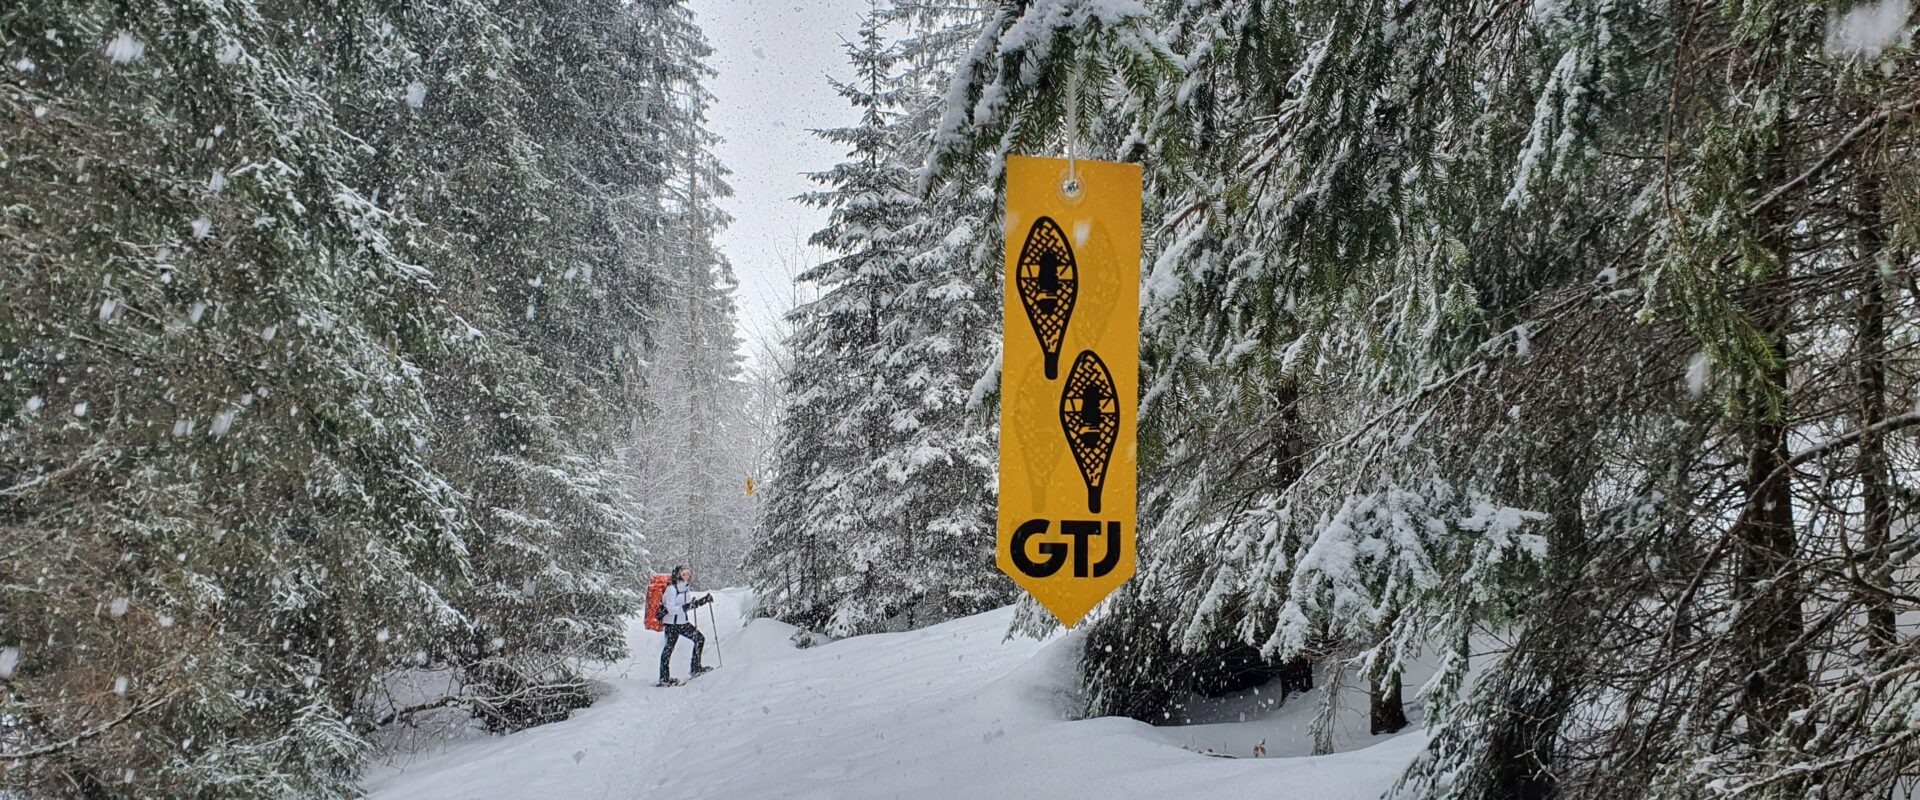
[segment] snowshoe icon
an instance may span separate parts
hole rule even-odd
[[[1064,231],[1051,217],[1041,216],[1032,225],[1021,250],[1017,265],[1017,290],[1028,318],[1043,351],[1045,375],[1049,381],[1058,378],[1059,357],[1076,299],[1078,279],[1077,266],[1071,245]]]
[[[1115,384],[1107,365],[1092,350],[1085,350],[1078,355],[1066,380],[1060,400],[1060,418],[1069,447],[1083,477],[1088,493],[1088,510],[1093,513],[1099,513],[1106,474],[1120,427],[1119,404]]]

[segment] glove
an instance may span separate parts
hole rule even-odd
[[[694,603],[694,607],[702,606],[711,603],[713,599],[711,594],[709,593],[697,599]]]

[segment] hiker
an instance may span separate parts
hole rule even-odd
[[[676,566],[672,574],[672,583],[665,591],[663,601],[665,612],[663,619],[665,642],[660,658],[660,685],[665,686],[675,683],[669,672],[670,658],[679,637],[685,636],[693,642],[690,679],[711,670],[700,663],[705,639],[693,623],[690,615],[692,610],[713,601],[710,593],[697,597],[691,597],[690,585],[693,574],[688,566]]]

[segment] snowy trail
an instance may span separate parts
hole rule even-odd
[[[373,798],[682,798],[1080,798],[1292,796],[1326,800],[1377,798],[1421,746],[1419,734],[1384,740],[1374,747],[1323,757],[1215,758],[1185,748],[1189,743],[1269,740],[1269,753],[1294,752],[1301,744],[1276,738],[1303,736],[1304,703],[1254,722],[1164,729],[1117,717],[1072,722],[1072,641],[1002,640],[1012,610],[1003,609],[912,632],[859,637],[801,651],[787,642],[793,628],[762,619],[742,628],[737,617],[745,592],[715,593],[725,667],[681,688],[653,688],[660,636],[632,623],[633,657],[600,676],[610,692],[571,720],[506,736],[462,741],[375,771],[366,784]],[[676,652],[675,675],[686,674],[685,643]]]
[[[564,723],[542,726],[503,737],[485,737],[452,743],[442,751],[396,757],[394,763],[374,769],[367,782],[370,798],[612,798],[637,796],[636,790],[654,786],[663,778],[662,766],[672,761],[656,754],[672,754],[675,735],[715,702],[705,694],[728,674],[719,670],[683,687],[662,689],[654,686],[662,634],[647,630],[640,618],[629,619],[630,657],[595,677],[606,686],[606,694]],[[740,632],[739,613],[745,594],[735,591],[716,592],[713,614],[720,628],[720,658],[728,656],[726,638]],[[674,675],[685,678],[691,656],[691,644],[683,640],[674,653]],[[705,660],[714,663],[714,642],[709,642]],[[711,635],[704,611],[700,626]]]

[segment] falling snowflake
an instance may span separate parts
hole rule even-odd
[[[1826,49],[1831,55],[1877,57],[1886,49],[1911,41],[1912,33],[1905,28],[1912,11],[1910,0],[1879,0],[1856,5],[1845,14],[1834,17],[1829,23]]]
[[[1695,354],[1690,361],[1687,372],[1687,383],[1689,394],[1695,397],[1702,395],[1711,379],[1712,375],[1712,362],[1708,353],[1702,351]]]
[[[127,64],[142,57],[145,46],[143,42],[135,38],[130,32],[122,31],[105,47],[105,53],[115,64]]]

